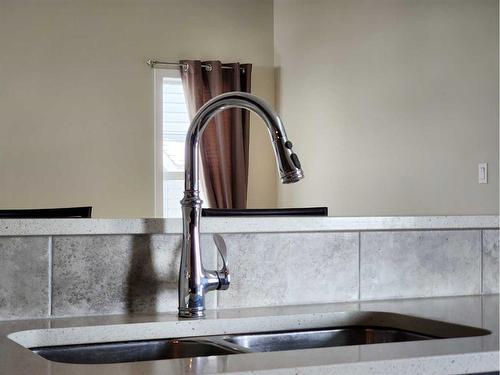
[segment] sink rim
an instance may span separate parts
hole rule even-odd
[[[44,347],[31,347],[27,349],[47,360],[54,362],[77,364],[99,363],[100,364],[163,360],[217,356],[287,351],[300,350],[311,350],[325,348],[389,344],[405,342],[432,341],[451,338],[427,334],[421,332],[387,326],[376,326],[354,325],[356,326],[307,328],[272,331],[248,332],[217,335],[195,336],[168,338],[157,340],[131,340],[119,342],[93,343],[70,345],[60,345]],[[38,352],[45,350],[62,350],[67,349],[72,350],[79,347],[92,349],[93,346],[97,352],[101,347],[124,344],[168,342],[173,340],[176,344],[193,343],[226,351],[226,353],[207,354],[189,355],[182,355],[164,358],[156,357],[151,359],[112,361],[93,362],[87,361],[82,362],[62,361],[47,358]],[[238,338],[263,336],[272,340],[272,336],[289,336],[300,335],[309,336],[318,333],[333,334],[332,339],[337,334],[345,332],[350,333],[349,331],[360,331],[364,334],[368,331],[373,331],[382,334],[390,332],[411,336],[419,336],[419,338],[407,339],[401,339],[378,342],[359,342],[354,339],[351,343],[335,344],[335,339],[327,345],[308,346],[306,336],[303,346],[295,347],[291,345],[272,350],[258,349],[258,345],[245,345],[238,341]],[[477,329],[482,331],[483,335],[491,334],[489,330]],[[464,337],[478,337],[474,335]],[[279,347],[279,343],[274,347]],[[73,355],[78,356],[78,352]]]
[[[492,334],[489,330],[482,328],[393,312],[364,310],[301,313],[281,315],[277,314],[266,316],[208,318],[198,321],[175,319],[168,321],[130,323],[122,324],[112,324],[66,327],[39,329],[19,331],[11,333],[6,337],[25,348],[86,344],[139,341],[170,338],[199,339],[209,336],[218,336],[244,334],[267,333],[282,331],[313,330],[342,326],[339,322],[350,321],[356,324],[344,324],[344,326],[357,325],[367,325],[390,328],[400,328],[404,330],[435,336],[442,336],[442,339],[465,338],[471,338]],[[272,324],[262,329],[262,324],[266,322],[268,318],[273,318]],[[443,334],[438,334],[431,332],[436,326]],[[411,329],[411,326],[418,326],[418,330]],[[176,331],[182,333],[172,334]]]
[[[147,343],[168,342],[172,341],[176,344],[193,343],[224,350],[229,353],[219,354],[188,356],[182,356],[167,358],[158,358],[138,361],[165,360],[191,358],[210,356],[219,356],[245,354],[284,351],[303,350],[318,349],[326,347],[332,347],[362,345],[375,345],[380,343],[349,344],[343,345],[331,345],[303,348],[291,348],[275,350],[257,350],[251,347],[240,344],[232,340],[235,338],[249,336],[261,336],[294,335],[299,334],[310,335],[316,333],[329,333],[333,331],[339,332],[359,329],[364,331],[368,330],[383,331],[397,331],[422,336],[422,339],[402,341],[419,341],[429,339],[441,339],[438,337],[427,337],[418,333],[387,327],[348,326],[346,327],[323,327],[312,329],[298,329],[274,331],[256,332],[249,332],[233,334],[215,335],[191,337],[168,338],[161,340],[141,340],[117,342],[105,343],[95,343],[41,347],[33,347],[27,348],[37,355],[49,361],[53,362],[75,364],[101,364],[118,363],[137,362],[137,360],[133,361],[128,361],[112,362],[108,361],[98,362],[83,362],[61,361],[48,358],[38,352],[53,349],[57,351],[67,349],[71,351],[80,348],[90,348],[95,347],[96,351],[100,347],[113,346],[113,344],[117,346],[138,343]],[[396,340],[385,343],[401,342]],[[78,352],[73,355],[78,356]]]

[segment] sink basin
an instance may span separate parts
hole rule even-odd
[[[227,347],[226,348],[213,343],[189,340],[149,340],[147,341],[121,342],[117,343],[74,345],[32,348],[33,352],[51,361],[78,364],[95,364],[116,363],[146,361],[166,359],[195,357],[219,355],[225,355],[237,353],[237,351]]]
[[[320,315],[284,315],[274,320],[271,329],[262,329],[269,318],[248,318],[190,321],[159,322],[60,328],[14,332],[9,338],[48,360],[58,362],[78,364],[100,364],[216,356],[265,352],[273,352],[357,345],[364,345],[481,336],[491,334],[487,330],[478,328],[394,313],[366,311],[353,311],[351,312],[327,312]]]
[[[374,327],[347,327],[332,329],[283,332],[251,334],[225,336],[224,340],[240,347],[246,348],[252,351],[263,352],[317,348],[327,347],[384,343],[408,341],[428,340],[438,338],[432,336],[396,329],[390,329]]]

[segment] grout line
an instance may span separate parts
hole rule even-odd
[[[358,301],[362,300],[361,299],[361,231],[359,231],[358,234]]]
[[[480,297],[481,319],[481,328],[485,328],[484,323],[485,318],[484,313],[484,299],[482,294]]]
[[[52,236],[49,236],[48,239],[48,313],[49,317],[52,316],[52,280],[53,276],[52,267],[53,249]]]
[[[483,276],[484,278],[483,271],[483,246],[484,232],[482,229],[480,232],[480,275],[480,293],[482,296],[483,292]]]

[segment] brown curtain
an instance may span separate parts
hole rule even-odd
[[[247,200],[249,149],[249,111],[240,109],[230,109],[219,113],[211,120],[202,137],[200,147],[205,191],[208,207],[215,208],[246,208]],[[185,64],[187,68],[181,67],[181,75],[191,120],[205,102],[218,95],[226,92],[235,91],[251,92],[251,64],[232,63],[228,64],[217,61],[181,60],[181,64]]]

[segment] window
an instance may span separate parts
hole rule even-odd
[[[156,105],[155,112],[155,167],[156,171],[155,196],[155,209],[157,217],[177,218],[182,216],[180,202],[183,196],[184,186],[184,163],[185,139],[190,123],[180,74],[177,69],[155,69],[155,101]]]

